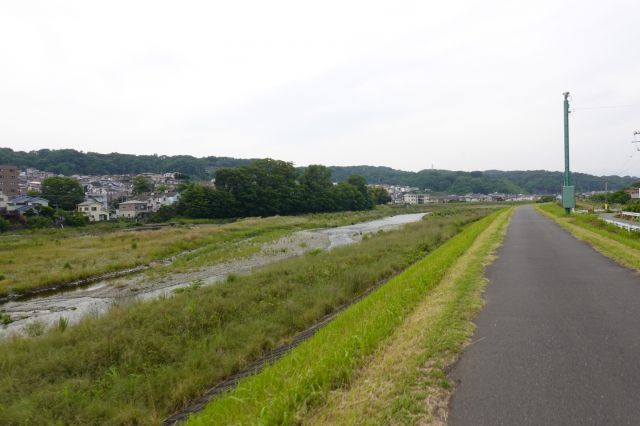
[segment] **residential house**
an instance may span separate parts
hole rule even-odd
[[[159,210],[163,206],[169,206],[174,204],[180,199],[180,193],[176,192],[165,191],[160,193],[151,193],[151,194],[148,200],[149,206],[150,204],[151,211],[155,212]]]
[[[111,218],[108,210],[104,204],[93,200],[87,200],[77,205],[77,211],[88,217],[90,222],[96,222],[109,220]]]
[[[478,193],[470,193],[460,198],[460,201],[469,202],[489,202],[493,201],[491,197],[487,195]]]
[[[142,200],[135,199],[120,203],[116,214],[117,218],[134,219],[142,218],[150,213],[151,209],[147,200]]]
[[[463,201],[460,196],[454,195],[445,195],[443,196],[434,196],[433,198],[433,202],[442,203],[446,203]]]
[[[35,197],[24,195],[19,195],[9,199],[7,205],[7,211],[22,214],[29,210],[33,210],[37,206],[48,206],[49,203],[48,200],[39,197]]]

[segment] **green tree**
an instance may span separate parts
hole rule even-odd
[[[292,163],[270,159],[262,159],[248,165],[230,169],[219,170],[216,174],[216,188],[230,193],[236,202],[237,214],[243,216],[267,216],[277,214],[290,214],[300,212],[301,207],[300,198],[300,189],[297,181],[298,174]]]
[[[43,206],[37,205],[36,207],[35,205],[35,210],[39,216],[47,217],[49,218],[53,218],[55,214],[55,209],[49,206]]]
[[[77,204],[81,203],[84,199],[84,190],[78,181],[70,177],[58,176],[45,179],[42,183],[42,197],[48,200],[51,206],[65,210],[75,210]]]
[[[332,195],[333,184],[331,180],[331,170],[325,166],[319,165],[309,165],[303,172],[300,178],[301,192],[302,190],[300,210],[314,212],[323,212],[336,210],[336,203]]]
[[[51,219],[46,217],[37,216],[33,215],[35,216],[27,216],[26,221],[28,228],[33,229],[38,229],[50,227],[52,225],[52,221]]]
[[[226,191],[196,184],[189,184],[181,193],[181,197],[176,209],[176,213],[185,217],[194,218],[215,218],[234,217],[236,210],[232,194]]]
[[[370,195],[366,185],[366,181],[364,177],[360,175],[351,175],[347,180],[347,184],[354,186],[362,195],[364,201],[364,207],[355,209],[358,210],[372,208],[374,204],[372,198],[371,200]]]
[[[391,202],[391,197],[386,189],[379,187],[369,187],[368,189],[370,198],[375,205],[381,204],[385,204]]]
[[[138,194],[150,192],[153,190],[153,183],[143,175],[138,175],[133,178],[133,188],[132,190],[133,194]]]
[[[623,190],[620,190],[610,194],[609,202],[612,203],[620,204],[624,204],[630,201],[631,197],[628,193]]]
[[[61,212],[59,216],[64,222],[65,225],[74,227],[78,227],[85,226],[89,222],[89,218],[77,211],[71,212]]]
[[[343,182],[335,186],[332,191],[335,202],[338,210],[343,211],[350,211],[365,210],[370,208],[370,200],[365,197],[361,191],[360,192],[356,186]]]
[[[153,213],[150,217],[150,222],[166,222],[178,215],[176,205],[166,205],[159,208],[157,212]]]

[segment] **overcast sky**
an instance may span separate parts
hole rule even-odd
[[[0,0],[0,146],[20,150],[74,148],[83,151],[252,158],[269,157],[306,165],[383,165],[406,170],[434,168],[461,170],[563,169],[562,91],[571,91],[575,110],[571,117],[572,169],[594,174],[640,174],[640,154],[631,143],[634,130],[640,130],[640,1],[568,1],[294,1],[20,1]]]

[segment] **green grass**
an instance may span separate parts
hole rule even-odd
[[[559,205],[554,203],[537,206],[539,211],[557,223],[577,238],[588,243],[601,253],[623,265],[640,271],[640,232],[630,232],[600,220],[597,216],[590,214],[573,215],[567,216]]]
[[[376,234],[357,245],[290,259],[266,267],[248,276],[235,276],[224,283],[208,287],[195,286],[170,298],[115,307],[103,317],[86,319],[76,326],[60,327],[35,339],[17,338],[0,345],[0,424],[155,424],[213,384],[235,372],[271,348],[284,342],[342,304],[379,282],[401,271],[455,235],[467,224],[489,214],[491,210],[480,208],[443,209],[417,223],[410,224],[397,231]]]
[[[413,359],[404,358],[404,362],[409,363],[413,361],[415,368],[409,369],[410,373],[398,379],[388,401],[389,405],[376,413],[376,424],[387,424],[391,422],[398,424],[414,424],[421,420],[432,421],[434,416],[443,418],[439,410],[446,409],[449,397],[454,386],[447,378],[447,369],[461,351],[464,345],[471,337],[475,328],[471,320],[484,304],[481,293],[488,281],[484,278],[484,269],[492,259],[492,253],[500,244],[505,234],[510,214],[506,214],[496,220],[495,227],[463,266],[464,270],[454,280],[449,301],[444,304],[442,313],[432,323],[423,324],[426,330],[421,347]],[[424,403],[431,398],[437,401],[432,407]]]
[[[341,314],[330,324],[310,340],[301,345],[281,360],[261,373],[245,380],[233,391],[211,402],[203,413],[189,420],[191,425],[232,424],[296,424],[302,421],[299,415],[324,402],[332,390],[348,385],[352,379],[354,371],[361,366],[383,341],[389,337],[434,286],[438,284],[447,271],[475,240],[497,217],[495,213],[468,227],[421,261],[415,264],[367,297]]]
[[[402,207],[381,206],[374,210],[359,212],[347,212],[280,217],[242,219],[232,223],[217,225],[183,226],[134,232],[118,230],[109,232],[111,228],[93,227],[84,228],[85,233],[77,229],[49,229],[0,235],[0,272],[4,278],[0,282],[0,296],[23,293],[34,289],[61,284],[109,272],[122,270],[145,264],[189,251],[193,251],[177,261],[172,270],[184,270],[258,252],[262,244],[301,229],[340,226],[379,218],[394,214],[426,210],[425,205],[407,209]]]

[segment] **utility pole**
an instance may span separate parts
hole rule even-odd
[[[571,185],[571,179],[569,163],[569,97],[570,93],[568,92],[563,93],[564,99],[564,161],[565,159],[564,182],[562,196],[563,206],[567,215],[571,213],[571,210],[575,208],[575,187]]]

